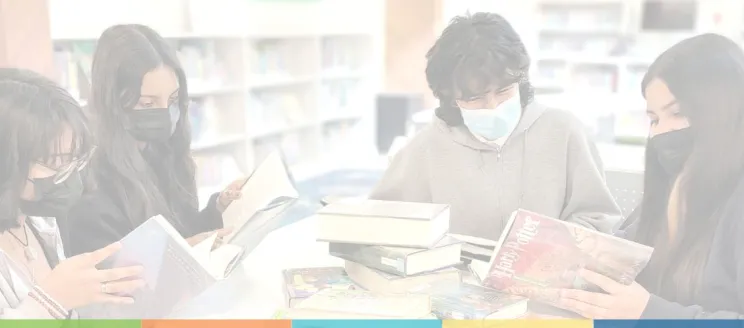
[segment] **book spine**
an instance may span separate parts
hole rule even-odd
[[[329,243],[329,251],[330,255],[361,264],[368,267],[387,273],[405,277],[407,274],[407,259],[406,254],[393,251],[384,247],[338,243]]]

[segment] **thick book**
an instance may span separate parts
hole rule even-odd
[[[449,219],[450,209],[449,205],[438,204],[358,199],[344,199],[332,203],[319,210],[316,216],[318,224],[318,240],[330,242],[418,248],[430,248],[443,238],[449,228]]]
[[[314,268],[301,268],[287,269],[282,272],[283,276],[285,297],[287,307],[291,308],[295,306],[300,302],[321,290],[329,288],[332,289],[356,289],[357,287],[348,276],[343,267],[316,267]]]
[[[224,226],[234,229],[230,235],[224,237],[225,243],[241,246],[245,251],[245,255],[249,254],[268,234],[281,226],[283,215],[300,197],[295,187],[295,183],[280,152],[276,151],[271,153],[264,159],[247,179],[241,189],[242,194],[241,198],[234,201],[226,208],[222,215]]]
[[[276,311],[273,315],[271,319],[278,319],[319,320],[383,320],[401,320],[401,317],[389,316],[385,316],[346,312],[330,311],[296,308],[288,308]],[[431,314],[418,318],[402,318],[405,319],[437,320],[436,316],[432,314]]]
[[[345,265],[346,271],[351,280],[362,288],[371,292],[391,294],[402,293],[412,293],[428,289],[433,285],[445,282],[454,283],[461,283],[461,271],[453,267],[443,269],[418,275],[403,277],[391,274],[370,268],[358,263],[353,262],[346,260]]]
[[[339,243],[329,243],[329,250],[330,255],[361,264],[374,269],[391,274],[402,276],[416,275],[421,273],[428,272],[456,265],[460,262],[462,242],[453,238],[445,237],[430,249],[395,247]]]
[[[502,234],[495,251],[488,265],[476,270],[476,274],[484,286],[541,301],[552,302],[557,300],[557,289],[566,288],[600,291],[599,287],[589,284],[578,275],[579,269],[585,269],[599,273],[625,285],[632,283],[641,270],[648,264],[653,248],[577,225],[521,209],[514,212]]]
[[[147,285],[132,295],[135,300],[133,305],[97,304],[79,310],[81,317],[104,319],[154,319],[165,318],[176,311],[187,302],[199,295],[219,280],[228,277],[237,265],[244,251],[241,247],[226,244],[212,251],[216,235],[211,236],[199,244],[192,247],[188,243],[168,221],[161,216],[155,216],[138,227],[121,240],[122,249],[100,264],[99,269],[106,269],[138,265],[144,266],[143,277]]]
[[[463,242],[461,254],[461,259],[465,262],[476,260],[481,261],[489,261],[498,242],[490,240],[472,236],[450,233],[449,236]]]
[[[428,290],[432,298],[432,312],[440,319],[471,320],[514,319],[524,316],[528,309],[528,299],[523,297],[504,293],[480,286],[463,283],[459,284],[438,284]]]
[[[331,317],[337,316],[349,318],[367,318],[371,319],[382,318],[414,319],[428,317],[431,313],[431,299],[429,295],[417,294],[401,294],[397,295],[374,293],[361,290],[350,290],[324,289],[303,301],[292,309],[295,313],[302,311],[307,313],[316,312],[325,313]]]

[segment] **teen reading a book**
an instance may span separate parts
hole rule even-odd
[[[195,178],[195,164],[190,151],[191,136],[188,109],[189,100],[186,77],[175,52],[160,35],[148,27],[139,25],[116,25],[104,31],[97,43],[92,66],[92,88],[89,103],[89,108],[99,146],[91,162],[91,171],[97,186],[85,195],[71,211],[70,227],[63,227],[67,254],[79,254],[119,240],[152,216],[162,214],[192,244],[203,238],[204,233],[223,228],[222,213],[231,201],[240,197],[241,179],[211,197],[205,209],[199,211]]]
[[[72,309],[99,302],[127,304],[133,300],[125,296],[143,286],[143,281],[137,278],[143,268],[127,267],[109,270],[97,270],[96,265],[117,251],[121,246],[116,244],[65,260],[55,218],[66,214],[71,204],[79,198],[84,188],[79,171],[84,168],[94,149],[84,114],[75,100],[63,89],[46,78],[30,71],[0,67],[0,176],[0,277],[0,319],[27,318],[70,318],[73,314]]]
[[[639,218],[630,224],[627,237],[655,248],[649,263],[635,282],[627,286],[592,272],[584,272],[584,278],[602,288],[607,294],[572,290],[562,291],[562,306],[590,318],[663,318],[686,319],[744,319],[744,198],[744,115],[744,52],[731,40],[716,34],[704,34],[684,40],[662,53],[650,67],[641,85],[651,123],[646,151],[645,188]]]
[[[528,79],[530,59],[518,34],[503,17],[492,13],[477,13],[470,16],[456,16],[427,54],[426,76],[430,87],[440,102],[434,122],[420,132],[394,158],[383,178],[370,197],[376,199],[451,204],[451,232],[494,240],[498,239],[512,212],[519,207],[607,232],[619,218],[620,212],[605,184],[602,164],[595,146],[586,134],[584,125],[568,112],[547,108],[533,101],[533,90]]]

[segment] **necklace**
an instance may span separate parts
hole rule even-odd
[[[8,231],[11,235],[13,237],[23,246],[25,258],[30,262],[35,261],[37,257],[36,251],[30,246],[29,239],[27,231],[27,226],[24,221],[24,223],[22,227],[23,229],[25,242],[11,231],[9,229]]]

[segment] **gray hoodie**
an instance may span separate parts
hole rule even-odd
[[[495,240],[499,237],[513,211],[522,208],[603,231],[608,233],[620,219],[621,213],[605,183],[602,163],[595,145],[586,134],[584,125],[573,115],[566,111],[551,109],[534,103],[527,106],[515,130],[501,147],[480,141],[463,125],[448,125],[438,113],[433,122],[417,134],[393,159],[387,171],[370,196],[372,199],[451,204],[450,232]]]

